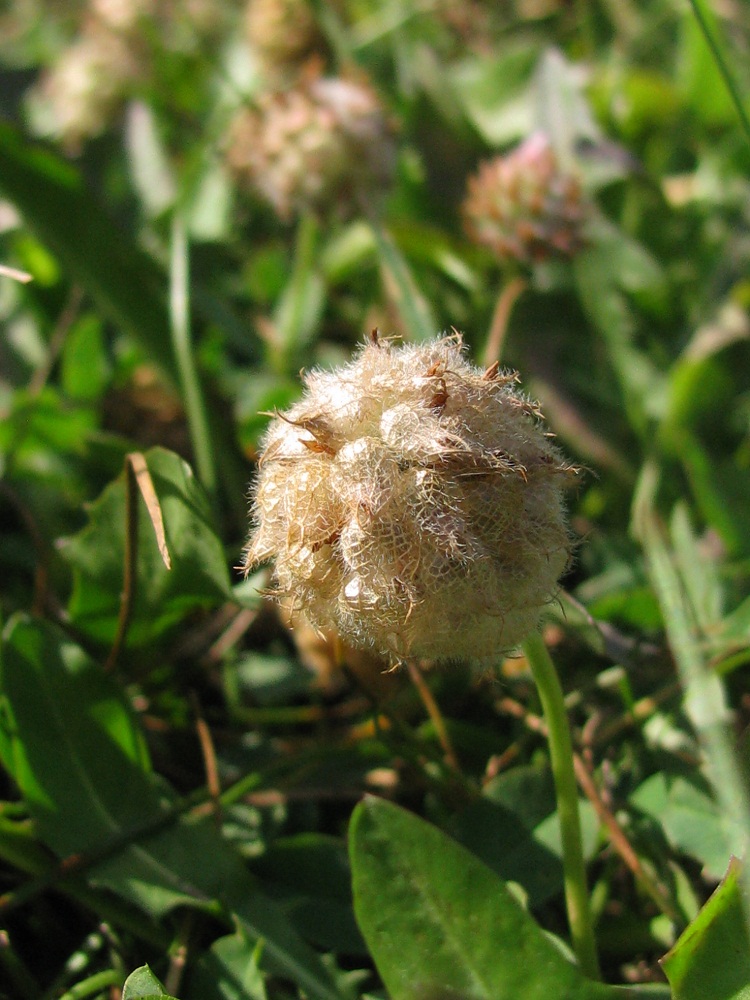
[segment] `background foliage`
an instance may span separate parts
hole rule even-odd
[[[750,12],[741,2],[691,7],[679,1],[565,3],[556,0],[312,3],[309,46],[281,83],[240,1],[24,1],[0,14],[0,261],[33,277],[28,284],[0,274],[0,612],[3,616],[0,841],[0,994],[8,998],[99,997],[128,996],[431,1000],[620,996],[743,997],[750,988],[747,875],[738,863],[750,819],[746,778],[750,643],[750,142],[741,94],[750,94]],[[236,571],[246,534],[247,486],[268,412],[297,398],[299,368],[343,362],[371,328],[415,340],[457,327],[477,360],[517,367],[568,455],[586,469],[568,503],[578,553],[544,632],[569,696],[599,952],[607,985],[586,981],[568,960],[555,803],[536,695],[523,657],[478,670],[459,664],[426,675],[441,715],[430,717],[409,675],[290,623],[263,599],[264,571],[244,582]],[[227,162],[233,118],[300,74],[320,72],[368,81],[382,103],[395,144],[394,175],[379,214],[364,202],[279,217]],[[571,258],[505,262],[467,237],[460,209],[476,166],[542,130],[592,207],[584,246]],[[298,26],[304,7],[287,3]]]

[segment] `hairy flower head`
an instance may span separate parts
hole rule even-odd
[[[337,371],[308,373],[302,400],[270,423],[253,495],[254,527],[245,557],[245,569],[273,558],[276,594],[321,630],[334,630],[353,645],[372,648],[393,658],[486,658],[519,644],[535,626],[569,560],[570,545],[561,496],[562,479],[571,470],[550,442],[536,406],[518,391],[516,374],[477,369],[466,360],[458,336],[419,345],[392,346],[374,338],[351,363]]]

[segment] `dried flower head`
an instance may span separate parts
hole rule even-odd
[[[395,348],[374,338],[351,363],[336,371],[307,373],[303,398],[286,413],[276,415],[267,432],[253,499],[254,529],[246,552],[245,569],[274,558],[275,593],[321,630],[335,630],[354,646],[369,647],[395,658],[487,658],[519,644],[534,627],[568,562],[570,550],[561,493],[563,475],[571,471],[546,435],[537,406],[518,391],[516,374],[476,368],[465,359],[459,336]]]
[[[471,239],[490,248],[499,258],[515,260],[524,264],[536,263],[551,257],[571,257],[584,246],[583,228],[591,208],[583,195],[579,179],[573,174],[562,171],[547,138],[541,133],[535,133],[510,153],[482,164],[477,174],[468,180],[468,195],[463,206],[465,227]]]
[[[141,55],[124,36],[111,30],[98,21],[91,21],[77,40],[62,52],[57,62],[45,73],[32,97],[41,131],[60,140],[73,152],[77,152],[84,141],[103,132],[116,114],[142,71]]]
[[[245,14],[246,37],[251,47],[258,57],[267,75],[271,76],[282,75],[301,64],[323,42],[309,0],[249,0]]]
[[[146,18],[153,17],[158,5],[154,0],[90,0],[90,9],[102,25],[119,34],[129,34],[136,31]]]
[[[295,211],[313,210],[322,212],[334,206],[342,212],[350,211],[358,195],[363,194],[370,200],[382,191],[391,178],[394,160],[394,146],[391,128],[376,94],[368,86],[339,78],[317,77],[289,90],[262,95],[256,108],[243,110],[234,121],[227,146],[228,161],[240,179],[245,179],[286,219]]]
[[[37,131],[59,140],[72,152],[78,152],[85,141],[101,134],[109,128],[129,99],[157,78],[165,51],[193,52],[203,48],[225,24],[224,6],[211,0],[89,0],[82,8],[77,34],[71,44],[61,50],[29,94],[30,107]]]
[[[167,49],[180,48],[180,44],[190,32],[195,32],[208,39],[226,25],[229,3],[218,3],[214,0],[89,0],[90,8],[102,23],[114,31],[134,37],[143,35],[158,43],[159,48]]]

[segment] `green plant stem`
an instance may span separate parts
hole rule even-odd
[[[317,254],[321,229],[320,224],[312,212],[307,212],[300,217],[296,235],[293,267],[289,284],[275,313],[276,334],[269,359],[272,367],[280,373],[289,372],[290,361],[297,357],[300,349],[315,334],[315,325],[310,325],[310,286],[317,273]]]
[[[495,362],[502,360],[503,350],[511,314],[514,306],[528,286],[527,279],[517,275],[508,280],[501,291],[496,303],[484,353],[484,364],[488,367]]]
[[[212,502],[215,503],[217,482],[213,451],[200,381],[194,357],[190,334],[189,259],[188,241],[184,221],[179,211],[175,211],[172,220],[170,258],[170,289],[169,308],[171,337],[198,475]]]
[[[6,930],[0,928],[0,971],[4,972],[6,980],[13,988],[19,1000],[32,1000],[40,995],[40,988],[39,984],[12,946]]]
[[[750,796],[734,746],[730,713],[722,680],[710,667],[696,635],[697,631],[691,605],[669,544],[668,537],[655,508],[661,472],[655,460],[648,460],[643,468],[633,504],[633,529],[643,546],[653,588],[660,605],[669,643],[684,691],[683,708],[698,736],[706,757],[708,775],[724,820],[738,831],[750,831]],[[744,891],[741,897],[746,925],[750,929],[750,867],[745,861],[739,871]]]
[[[122,976],[117,970],[106,970],[91,976],[75,985],[62,996],[59,1000],[84,1000],[95,995],[99,995],[108,987],[122,985]]]
[[[747,139],[750,143],[750,119],[745,109],[743,101],[719,42],[712,32],[707,14],[704,8],[702,0],[690,0],[690,4],[697,22],[726,86],[736,110]]]
[[[534,633],[524,641],[523,647],[536,684],[548,730],[548,737],[562,841],[565,897],[573,947],[583,973],[592,979],[601,979],[595,944],[583,853],[577,787],[574,770],[572,745],[562,689],[553,663],[541,635]]]

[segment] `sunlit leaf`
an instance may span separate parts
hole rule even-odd
[[[452,77],[457,96],[462,102],[467,116],[490,144],[498,146],[517,140],[532,130],[534,122],[533,101],[529,85],[537,55],[536,49],[526,44],[506,48],[502,55],[494,54],[486,59],[474,58],[461,63],[452,69]]]
[[[368,798],[353,813],[350,834],[356,916],[392,1000],[543,1000],[552,996],[558,1000],[603,1000],[613,994],[610,988],[588,981],[540,928],[490,869],[450,838],[431,825],[389,802]]]
[[[129,975],[123,986],[122,1000],[157,1000],[162,997],[166,1000],[175,1000],[164,989],[161,983],[154,975],[148,966],[143,966]]]
[[[661,825],[673,846],[700,861],[709,877],[717,878],[726,870],[731,844],[741,850],[743,839],[742,832],[733,828],[730,820],[722,814],[705,783],[699,776],[688,777],[668,774],[662,771],[645,780],[629,799],[633,805],[646,812]]]
[[[748,1000],[750,996],[750,935],[746,922],[750,904],[750,899],[744,898],[739,879],[740,862],[733,860],[723,880],[703,908],[698,916],[683,933],[676,944],[662,962],[672,988],[674,1000]]]

